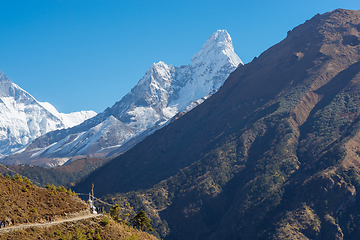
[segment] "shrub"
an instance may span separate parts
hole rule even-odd
[[[75,232],[72,238],[72,239],[81,240],[86,240],[87,236],[83,234],[81,229],[78,227],[75,229]]]
[[[57,191],[61,192],[65,192],[66,194],[67,190],[64,186],[58,186]]]
[[[72,235],[73,234],[67,233],[66,236],[60,236],[60,239],[63,240],[70,240],[74,238]]]
[[[36,208],[34,208],[30,211],[36,213],[37,212]]]
[[[18,180],[22,182],[23,180],[22,176],[20,174],[16,173],[13,177],[12,180]]]
[[[70,187],[67,191],[67,194],[74,196],[76,195],[75,191],[72,191]]]
[[[27,183],[28,186],[32,186],[33,184],[31,180],[26,177],[23,178],[25,183]]]
[[[95,233],[95,230],[94,229],[90,229],[88,232],[88,233],[93,234]]]
[[[5,177],[9,179],[11,179],[11,176],[8,174],[7,173]]]
[[[87,238],[88,240],[92,240],[93,238],[92,239],[92,234],[88,232],[87,234]]]
[[[129,237],[125,239],[127,240],[139,240],[139,236],[136,234],[133,234]]]
[[[51,186],[48,182],[45,187],[45,188],[50,189],[54,191],[56,190],[56,187],[52,184]]]
[[[109,221],[108,217],[105,216],[105,218],[104,216],[101,222],[102,225],[105,226],[109,224],[110,224],[110,219]]]
[[[28,192],[28,189],[24,186],[22,189],[23,192]]]
[[[102,239],[100,235],[99,236],[99,232],[95,235],[95,239],[97,240],[101,240]]]
[[[110,215],[115,221],[119,221],[121,220],[120,215],[120,208],[119,204],[114,204],[116,205],[112,205],[112,207],[110,209]]]

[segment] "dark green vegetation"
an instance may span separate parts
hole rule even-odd
[[[134,216],[132,220],[132,224],[134,228],[144,231],[148,231],[152,232],[153,231],[152,226],[150,222],[150,220],[147,216],[144,210],[141,209],[139,213]]]
[[[72,162],[68,164],[52,168],[47,168],[36,166],[31,166],[27,165],[21,166],[6,166],[8,170],[2,166],[0,166],[0,173],[3,175],[8,174],[12,176],[16,173],[18,173],[31,179],[35,182],[44,187],[48,183],[56,185],[70,185],[74,182],[79,180],[106,162],[107,160],[103,158],[84,158]],[[14,172],[9,171],[9,169],[13,171]]]
[[[151,218],[155,233],[165,239],[357,239],[360,234],[360,199],[357,194],[360,189],[360,40],[360,11],[339,10],[316,16],[290,31],[284,40],[266,51],[250,63],[238,68],[215,95],[193,110],[150,136],[127,152],[94,171],[89,177],[76,186],[75,191],[85,191],[93,182],[97,187],[96,194],[105,196],[106,200],[123,206],[129,202],[138,210],[143,208]]]
[[[114,220],[118,222],[132,227],[139,230],[152,232],[153,230],[151,223],[150,224],[151,221],[146,214],[144,210],[141,209],[138,213],[134,215],[134,211],[132,207],[128,204],[127,203],[125,208],[120,207],[119,204],[114,204],[110,209],[110,215]]]

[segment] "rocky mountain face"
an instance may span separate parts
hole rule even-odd
[[[121,204],[129,202],[137,209],[144,208],[151,217],[157,233],[164,239],[357,239],[360,233],[360,199],[357,193],[360,188],[360,11],[338,10],[316,16],[290,31],[284,40],[270,48],[250,63],[237,68],[229,77],[219,91],[196,108],[146,138],[134,147],[93,172],[74,189],[79,192],[88,192],[94,182],[97,196],[109,195],[104,199]]]
[[[60,129],[72,127],[96,115],[96,113],[92,111],[84,111],[67,114],[60,113],[50,104],[46,102],[38,102],[35,98],[8,79],[4,73],[0,71],[0,155],[8,155],[20,150],[27,146],[31,141],[48,132]]]
[[[239,57],[235,54],[230,35],[224,30],[219,30],[211,35],[199,52],[193,56],[189,65],[177,67],[160,62],[152,65],[135,87],[118,102],[103,112],[79,125],[69,129],[51,132],[44,135],[33,141],[23,153],[8,157],[5,162],[9,164],[13,164],[15,159],[24,163],[30,161],[34,163],[34,159],[55,158],[67,158],[79,155],[96,156],[109,156],[120,153],[130,148],[145,137],[164,125],[178,113],[188,111],[201,103],[219,89],[226,79],[242,62]]]

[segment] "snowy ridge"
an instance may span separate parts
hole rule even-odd
[[[132,90],[110,108],[94,117],[87,120],[80,124],[66,130],[50,132],[33,141],[22,155],[31,154],[31,159],[38,158],[58,158],[69,157],[77,155],[102,154],[101,156],[108,154],[118,154],[120,150],[113,150],[117,147],[121,148],[122,144],[133,145],[170,121],[177,113],[189,111],[207,99],[221,87],[227,78],[238,66],[243,64],[234,51],[231,38],[226,30],[218,30],[210,36],[199,52],[194,55],[189,65],[177,67],[162,62],[154,63],[146,72],[144,76]],[[59,119],[65,119],[58,114],[42,103],[51,113]],[[24,159],[24,163],[30,159]],[[20,154],[17,159],[21,158]]]
[[[190,65],[175,67],[161,62],[153,64],[136,86],[132,89],[130,93],[121,100],[118,104],[124,106],[132,106],[127,110],[116,116],[126,124],[133,129],[136,133],[141,132],[156,124],[161,125],[165,123],[179,112],[187,111],[199,104],[218,90],[223,84],[226,79],[242,62],[234,51],[231,38],[226,30],[219,30],[212,34],[198,53],[193,56]],[[141,111],[135,108],[136,105]]]
[[[22,149],[34,139],[48,132],[74,126],[74,124],[80,123],[96,114],[95,112],[91,111],[80,113],[65,114],[59,113],[50,103],[40,103],[32,96],[27,92],[9,80],[4,73],[0,71],[0,154],[7,155]]]
[[[42,154],[55,154],[71,156],[91,154],[98,152],[107,147],[106,143],[114,141],[114,135],[116,139],[115,143],[121,143],[134,135],[134,134],[129,128],[114,117],[110,116],[106,120],[92,128],[87,131],[75,134],[71,134],[62,140],[51,145],[31,155],[31,158],[37,157]]]
[[[55,116],[63,122],[65,126],[65,128],[68,128],[73,127],[81,123],[85,120],[91,118],[96,115],[96,112],[92,111],[93,110],[87,111],[83,111],[75,112],[67,114],[63,113],[59,113],[55,107],[49,103],[47,102],[38,102],[38,103]]]

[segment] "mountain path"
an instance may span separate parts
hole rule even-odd
[[[71,218],[53,221],[52,222],[34,223],[21,224],[13,226],[5,227],[0,228],[0,234],[3,233],[5,233],[11,231],[23,230],[32,227],[49,227],[53,225],[61,224],[61,223],[77,221],[90,218],[99,217],[103,215],[104,214],[92,214],[91,213],[84,215],[80,216],[76,216]]]

